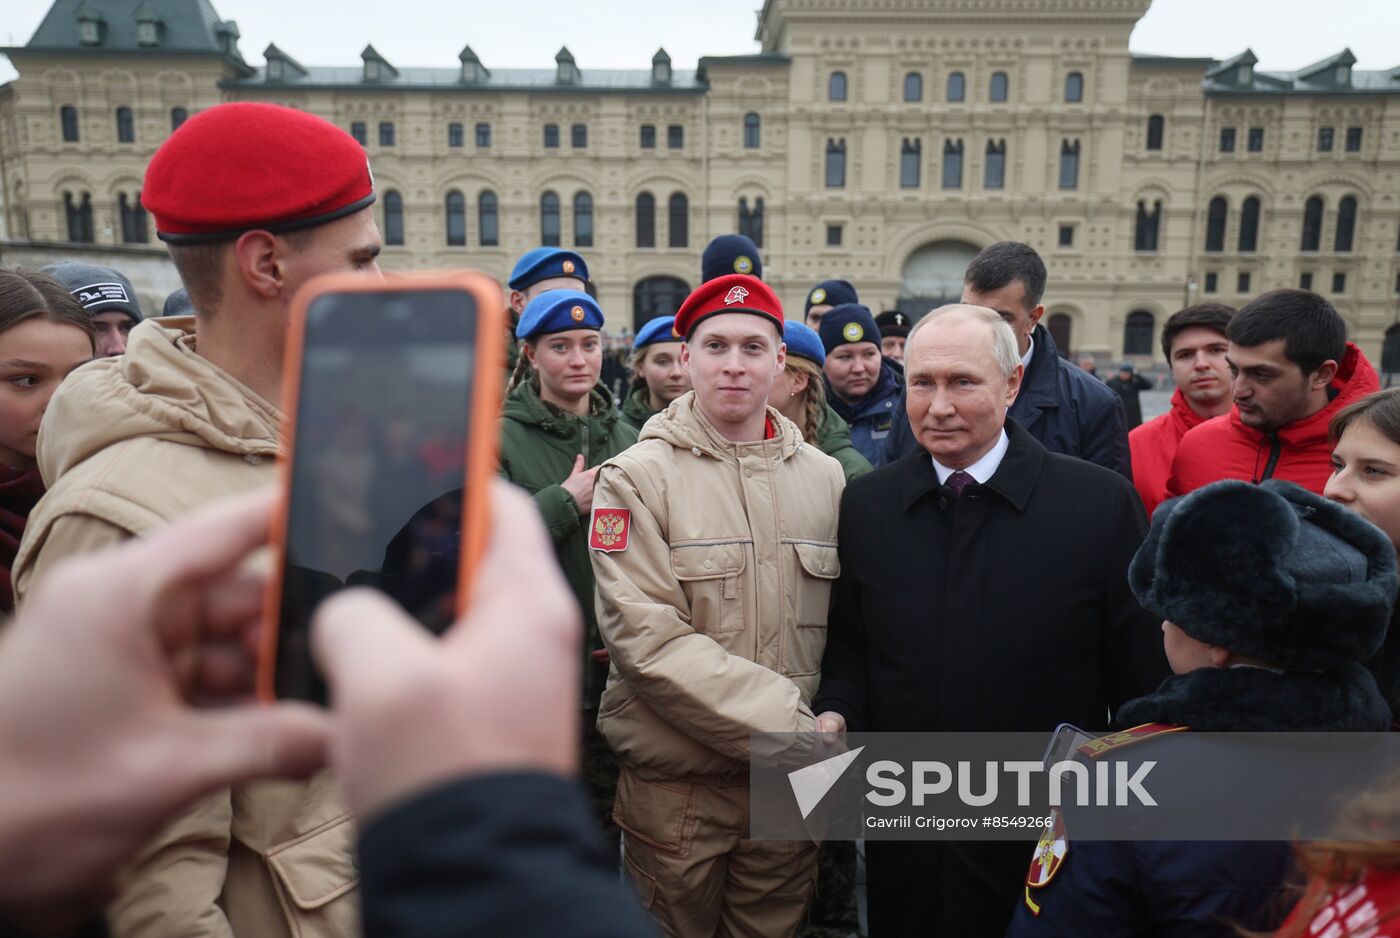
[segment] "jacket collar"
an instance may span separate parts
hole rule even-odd
[[[640,435],[640,440],[661,439],[678,448],[692,450],[697,456],[702,454],[721,459],[737,460],[740,455],[761,449],[765,456],[770,454],[783,461],[798,451],[805,444],[800,429],[773,407],[767,407],[767,414],[777,433],[773,439],[743,443],[734,443],[725,438],[704,415],[692,390],[673,401],[656,419],[649,420]]]
[[[872,405],[878,404],[899,393],[902,383],[902,369],[896,370],[898,366],[889,360],[882,357],[880,371],[875,384],[859,402],[848,403],[840,398],[833,390],[829,379],[823,378],[828,403],[848,424],[863,416]]]
[[[1034,353],[1029,366],[1023,376],[1020,391],[1010,410],[1011,414],[1026,427],[1033,424],[1043,410],[1058,408],[1060,403],[1059,384],[1058,380],[1059,354],[1052,338],[1044,325],[1037,325],[1033,331]]]
[[[560,437],[571,438],[575,436],[578,422],[587,422],[607,433],[619,417],[610,390],[600,381],[590,393],[590,409],[587,416],[580,416],[565,412],[543,400],[538,389],[537,376],[516,386],[507,396],[503,410],[505,415],[524,424],[537,426],[543,431]]]
[[[1019,512],[1023,512],[1036,485],[1044,463],[1046,449],[1014,419],[1008,416],[1004,426],[1010,442],[1007,453],[991,479],[979,488],[998,494]],[[929,454],[922,447],[897,462],[903,506],[906,511],[911,509],[922,499],[943,489],[939,482]]]
[[[1279,428],[1274,434],[1283,445],[1298,448],[1327,447],[1330,452],[1328,428],[1333,417],[1346,406],[1379,389],[1379,381],[1376,372],[1357,346],[1349,342],[1337,375],[1331,386],[1336,393],[1325,407],[1316,413]],[[1230,410],[1229,419],[1235,430],[1260,445],[1269,434],[1242,423],[1237,405]]]

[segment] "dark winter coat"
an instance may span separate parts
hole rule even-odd
[[[1066,821],[1068,851],[1050,883],[1031,890],[1040,915],[1033,915],[1024,900],[1018,908],[1006,938],[1039,938],[1096,935],[1164,938],[1235,937],[1237,925],[1254,931],[1273,932],[1289,908],[1280,895],[1291,870],[1292,846],[1284,841],[1159,842],[1109,841],[1074,842],[1072,817]],[[1170,722],[1205,732],[1380,732],[1390,725],[1390,712],[1369,673],[1355,664],[1327,672],[1273,671],[1257,668],[1201,669],[1168,678],[1155,693],[1125,704],[1117,713],[1122,726]],[[1150,738],[1132,748],[1133,759],[1160,759]]]
[[[939,483],[929,455],[919,452],[856,479],[844,490],[838,534],[840,575],[834,589],[827,644],[814,712],[840,711],[852,732],[1050,731],[1062,720],[1089,729],[1107,727],[1110,709],[1156,686],[1168,672],[1158,622],[1141,609],[1128,587],[1127,568],[1148,527],[1140,502],[1127,480],[1098,466],[1049,452],[1013,420],[1007,420],[1010,448],[988,484],[971,486],[959,499]],[[868,896],[872,938],[901,934],[999,935],[1021,898],[1021,887],[1033,843],[907,844],[867,843]]]
[[[1034,353],[1023,379],[1020,392],[1008,414],[1050,451],[1083,459],[1132,478],[1125,417],[1121,399],[1101,381],[1061,356],[1048,331],[1043,325],[1038,325],[1033,332]],[[906,419],[897,422],[886,442],[885,462],[891,462],[920,448]],[[902,415],[905,406],[902,395],[898,407]]]
[[[1130,432],[1143,423],[1140,396],[1140,391],[1152,389],[1153,385],[1151,381],[1135,373],[1125,380],[1117,375],[1105,382],[1106,386],[1119,395],[1123,402],[1127,427]]]
[[[504,404],[501,431],[500,462],[503,477],[531,492],[550,533],[558,560],[582,611],[586,627],[585,655],[600,648],[594,605],[594,579],[588,552],[586,519],[579,514],[578,505],[560,483],[569,476],[579,453],[585,456],[585,469],[595,467],[637,442],[637,432],[621,421],[610,393],[600,383],[591,393],[590,414],[581,419],[541,400],[536,381],[524,382],[511,391]],[[595,707],[606,677],[606,667],[585,659],[585,699]]]
[[[885,441],[896,426],[906,422],[902,401],[903,375],[898,365],[882,358],[880,373],[875,384],[862,400],[853,404],[844,401],[834,393],[828,381],[826,387],[827,399],[830,406],[850,428],[852,446],[875,467],[885,462]]]
[[[872,470],[870,462],[853,446],[850,429],[837,412],[828,405],[824,409],[815,444],[822,452],[836,459],[840,463],[847,482]]]

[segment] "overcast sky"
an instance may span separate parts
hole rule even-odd
[[[581,68],[648,67],[656,48],[664,45],[677,68],[692,68],[701,55],[740,54],[759,50],[753,37],[760,0],[649,0],[589,0],[585,3],[566,3],[561,0],[372,0],[212,0],[221,17],[239,22],[242,52],[250,63],[262,64],[262,52],[271,41],[306,65],[351,65],[369,41],[394,65],[455,67],[462,45],[470,44],[488,68],[551,67],[560,45],[568,45]],[[1400,66],[1400,0],[1157,0],[1131,36],[1133,52],[1225,58],[1251,46],[1263,69],[1294,69],[1350,46],[1363,70]],[[0,35],[6,46],[26,43],[50,6],[50,0],[3,0]],[[0,55],[0,82],[15,74]]]

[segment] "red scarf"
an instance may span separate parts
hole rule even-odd
[[[37,468],[24,470],[0,466],[0,564],[3,568],[0,578],[0,612],[9,613],[14,610],[14,597],[10,574],[29,513],[45,491],[43,481]]]

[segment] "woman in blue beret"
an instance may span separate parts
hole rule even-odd
[[[635,340],[632,364],[634,375],[632,383],[622,408],[622,419],[639,432],[650,417],[669,406],[671,402],[691,389],[689,375],[680,365],[681,340],[674,333],[674,315],[653,318],[640,329]]]
[[[784,325],[784,341],[787,348],[786,366],[775,381],[769,394],[769,404],[798,425],[806,441],[840,462],[847,482],[871,470],[871,464],[852,444],[850,429],[845,422],[827,403],[823,376],[824,350],[817,332],[799,322],[790,319]]]
[[[598,634],[594,604],[594,580],[588,547],[589,525],[596,468],[637,441],[637,431],[621,420],[612,395],[599,380],[603,361],[602,310],[586,292],[572,289],[552,289],[531,299],[521,314],[516,333],[522,348],[503,410],[500,457],[502,475],[532,494],[550,533],[559,563],[578,601],[585,622],[583,771],[602,825],[609,825],[616,778],[615,758],[595,730],[596,711],[607,675],[606,654]]]

